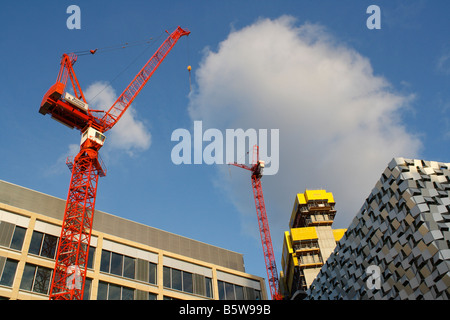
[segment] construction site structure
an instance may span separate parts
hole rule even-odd
[[[106,169],[98,153],[105,141],[104,133],[114,127],[173,47],[182,36],[189,35],[190,32],[179,27],[167,38],[139,72],[124,91],[107,111],[101,110],[94,110],[89,107],[74,71],[73,66],[77,59],[77,55],[73,53],[63,55],[60,69],[56,82],[44,96],[39,111],[43,115],[50,114],[52,118],[71,128],[75,128],[81,131],[82,135],[79,152],[73,159],[68,159],[67,164],[72,172],[61,234],[57,252],[55,267],[51,284],[50,299],[61,300],[82,300],[86,271],[96,197],[98,178],[106,175]],[[66,88],[69,79],[72,87]],[[73,95],[66,91],[73,89]]]
[[[282,270],[280,273],[280,286],[284,296],[291,299],[299,299],[305,296],[306,291],[316,277],[321,268],[335,248],[337,243],[345,233],[346,229],[337,229],[333,230],[331,227],[336,213],[334,197],[332,193],[325,190],[307,190],[303,193],[300,193],[296,195],[289,225],[291,230],[285,232],[283,241],[282,262]]]
[[[282,297],[279,291],[279,283],[275,257],[273,249],[269,226],[261,183],[261,179],[263,175],[263,171],[265,166],[265,162],[259,159],[259,147],[254,144],[253,151],[252,165],[251,167],[244,164],[230,163],[232,165],[251,171],[251,178],[254,197],[258,221],[263,251],[268,279],[269,287],[272,300],[281,300]]]

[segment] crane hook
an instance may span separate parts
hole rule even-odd
[[[187,69],[189,73],[189,79],[190,91],[192,91],[191,80],[191,69],[192,69],[190,65],[188,65]]]

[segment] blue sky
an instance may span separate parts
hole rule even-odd
[[[335,194],[338,212],[334,228],[346,228],[391,159],[399,156],[450,162],[450,49],[448,12],[450,5],[447,1],[281,1],[52,1],[44,2],[18,1],[2,4],[0,15],[0,42],[2,49],[0,64],[1,151],[0,179],[65,199],[70,179],[64,160],[67,155],[75,155],[80,134],[38,113],[42,96],[56,79],[62,53],[110,46],[152,37],[156,41],[142,56],[143,46],[79,57],[74,68],[83,90],[93,95],[109,83],[109,87],[91,104],[103,107],[120,94],[165,38],[163,30],[173,31],[178,25],[191,31],[191,35],[181,39],[136,99],[122,128],[108,133],[105,147],[100,151],[109,173],[99,181],[96,209],[201,241],[243,253],[247,272],[266,277],[250,180],[249,172],[224,165],[174,165],[171,159],[172,132],[180,127],[193,132],[193,120],[203,120],[204,129],[280,129],[279,172],[263,178],[263,188],[279,272],[283,230],[287,230],[295,194],[306,189],[323,188]],[[381,30],[368,30],[366,7],[375,3],[381,8]],[[81,8],[81,30],[68,30],[66,8],[73,3]],[[186,67],[192,66],[192,93]]]

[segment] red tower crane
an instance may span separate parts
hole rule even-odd
[[[272,300],[281,300],[282,296],[279,292],[279,283],[275,257],[273,250],[272,242],[270,234],[269,226],[261,183],[265,162],[259,159],[259,148],[256,144],[253,148],[252,166],[251,167],[244,164],[230,163],[232,165],[251,171],[251,178],[254,197],[258,221],[263,251],[268,279]]]
[[[81,131],[82,135],[79,152],[72,161],[67,160],[67,164],[72,171],[71,180],[64,215],[61,234],[56,255],[56,261],[50,289],[50,300],[82,300],[84,292],[84,287],[93,220],[98,178],[106,175],[106,170],[98,154],[99,149],[103,146],[105,139],[104,133],[115,125],[179,39],[190,32],[179,27],[171,33],[115,102],[107,111],[90,109],[87,103],[74,71],[73,66],[77,59],[76,54],[64,54],[61,61],[61,66],[56,82],[44,95],[39,112],[44,115],[48,113],[56,120],[71,128],[75,128]],[[69,77],[73,88],[74,96],[67,92],[66,87]]]

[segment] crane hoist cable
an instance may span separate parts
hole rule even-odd
[[[76,51],[72,52],[74,53],[78,56],[88,55],[92,55],[98,52],[106,52],[118,50],[122,49],[136,46],[149,45],[153,44],[156,41],[163,35],[161,33],[161,35],[157,37],[154,42],[152,37],[144,39],[131,42],[125,42],[120,44],[104,47],[86,50]]]
[[[165,32],[161,32],[155,39],[151,38],[150,39],[124,43],[124,44],[120,45],[116,45],[88,50],[74,52],[77,56],[90,55],[94,54],[98,52],[100,53],[112,51],[135,46],[146,45],[146,47],[133,59],[132,59],[130,63],[115,76],[111,80],[107,81],[103,88],[92,97],[90,103],[94,102],[97,97],[113,83],[126,71],[156,43],[158,43],[159,39],[163,36]]]
[[[187,55],[188,64],[187,68],[189,76],[189,84],[190,92],[192,91],[191,74],[192,66],[191,68],[190,55],[190,50],[189,41],[189,37],[187,37]]]

